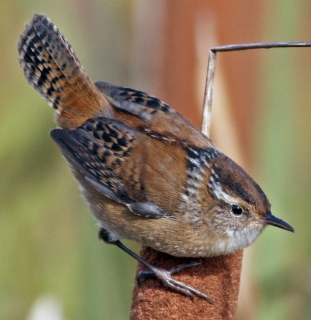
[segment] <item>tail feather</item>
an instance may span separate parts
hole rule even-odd
[[[66,85],[66,82],[61,73],[57,78],[56,76],[56,71],[58,67],[54,60],[50,60],[48,64],[42,61],[42,57],[48,57],[47,51],[45,49],[42,45],[38,45],[41,49],[41,53],[39,52],[31,38],[25,36],[21,38],[20,42],[18,43],[18,47],[20,54],[20,63],[24,71],[27,80],[48,102],[54,109],[58,110],[58,104],[56,98],[56,94],[61,92],[63,87]]]
[[[111,107],[108,100],[101,94],[88,77],[84,71],[73,49],[55,25],[44,15],[35,14],[32,20],[28,22],[18,44],[18,49],[20,56],[19,60],[25,74],[27,80],[47,101],[58,113],[57,120],[60,126],[67,129],[73,129],[79,126],[89,118],[103,114]]]

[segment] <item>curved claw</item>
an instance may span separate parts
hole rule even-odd
[[[187,264],[177,265],[179,266],[174,267],[169,270],[170,274],[174,274],[179,272],[185,269],[201,265],[201,263],[199,262],[194,261],[192,262],[191,262]]]
[[[143,270],[138,273],[137,280],[138,285],[141,285],[141,283],[150,278],[157,278],[157,276],[155,272],[150,270]],[[179,272],[185,269],[197,266],[199,266],[201,263],[193,261],[192,263],[179,265],[170,269],[168,271],[170,274],[171,275]]]
[[[169,270],[154,267],[150,268],[152,270],[145,270],[141,271],[138,275],[137,280],[139,286],[142,282],[151,277],[155,277],[162,281],[163,284],[171,289],[179,292],[187,296],[192,300],[194,299],[194,294],[201,298],[205,299],[213,303],[215,301],[204,293],[196,289],[191,286],[177,280],[176,280],[170,276],[187,268],[188,268],[200,265],[200,262],[192,262],[192,263],[181,265],[174,267]]]

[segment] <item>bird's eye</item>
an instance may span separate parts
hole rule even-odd
[[[236,205],[231,205],[231,211],[234,215],[238,216],[242,214],[243,210],[240,206]]]

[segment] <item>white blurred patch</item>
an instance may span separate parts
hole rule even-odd
[[[63,317],[63,312],[61,303],[56,297],[48,295],[43,295],[37,299],[32,307],[28,316],[25,320],[65,320],[64,315]]]

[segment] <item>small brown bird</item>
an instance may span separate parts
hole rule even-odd
[[[47,101],[56,111],[56,121],[60,128],[51,131],[51,137],[58,144],[74,175],[82,187],[84,196],[101,227],[100,236],[105,242],[115,244],[148,267],[165,285],[190,297],[194,294],[210,300],[208,296],[192,287],[172,279],[171,274],[183,268],[199,264],[194,263],[168,271],[152,266],[123,245],[119,239],[126,238],[137,241],[141,244],[177,257],[207,257],[230,254],[251,244],[268,224],[294,232],[291,226],[271,214],[269,201],[257,183],[240,167],[216,148],[209,139],[167,104],[144,92],[117,86],[101,81],[93,83],[85,73],[74,51],[55,25],[45,15],[35,14],[32,20],[28,22],[18,44],[21,65],[27,80]]]

